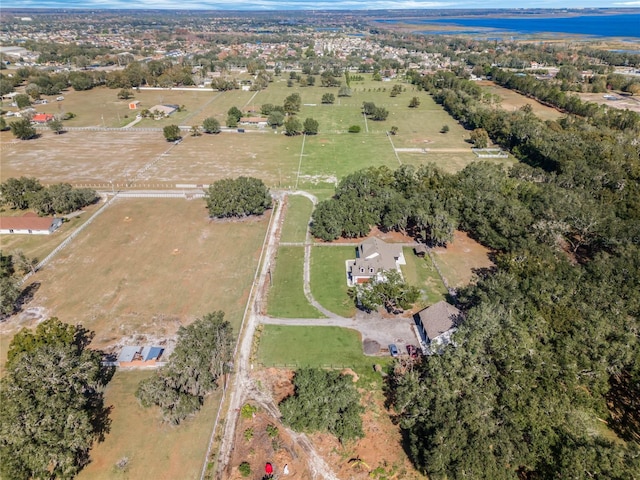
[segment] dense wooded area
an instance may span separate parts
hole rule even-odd
[[[5,375],[0,382],[0,470],[4,479],[32,478],[36,479],[71,478],[89,462],[89,450],[93,442],[101,438],[109,429],[108,409],[104,408],[102,388],[108,381],[112,372],[101,367],[99,352],[88,349],[92,334],[81,327],[64,324],[55,317],[40,324],[35,331],[23,329],[14,337],[9,348]]]
[[[360,414],[364,410],[359,403],[360,396],[354,384],[352,377],[336,371],[329,371],[321,369],[305,368],[297,370],[293,381],[295,388],[294,394],[288,397],[280,403],[280,408],[284,422],[296,430],[304,432],[327,432],[333,434],[342,442],[355,439],[364,436]]]
[[[574,114],[555,121],[541,121],[527,107],[509,113],[487,103],[480,87],[449,72],[440,72],[414,80],[469,129],[481,129],[496,143],[513,152],[521,162],[509,169],[486,162],[473,163],[455,175],[445,174],[433,166],[367,169],[347,176],[339,184],[333,198],[319,204],[313,216],[312,234],[326,240],[367,235],[371,227],[403,231],[430,244],[445,244],[456,227],[466,231],[483,244],[494,249],[495,269],[478,273],[478,283],[459,292],[458,303],[466,312],[466,320],[455,335],[455,345],[392,377],[388,396],[406,436],[408,452],[417,467],[431,478],[633,478],[640,469],[640,415],[636,404],[640,394],[640,187],[639,115],[586,104],[563,93],[553,98],[554,87],[539,86],[527,92]],[[495,72],[501,82],[535,85],[535,80]]]

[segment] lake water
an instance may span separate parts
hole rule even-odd
[[[504,34],[508,32],[515,32],[523,34],[536,34],[548,32],[556,33],[601,36],[602,37],[628,37],[640,39],[640,14],[636,13],[631,14],[561,17],[551,17],[543,18],[539,17],[525,18],[519,17],[489,18],[428,18],[422,19],[380,20],[381,23],[400,23],[422,25],[426,24],[459,26],[465,28],[458,31],[449,31],[445,33],[479,33]]]

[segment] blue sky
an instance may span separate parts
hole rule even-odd
[[[262,11],[277,10],[345,9],[359,9],[364,10],[381,9],[478,8],[513,8],[514,4],[513,0],[495,0],[488,5],[486,0],[416,0],[395,1],[391,0],[219,0],[105,0],[2,0],[3,8],[39,8],[44,7],[57,8],[126,9],[167,9],[246,10]],[[519,8],[578,8],[601,7],[640,7],[640,0],[621,0],[610,2],[599,0],[528,0],[523,4],[516,3]]]

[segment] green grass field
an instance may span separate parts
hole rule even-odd
[[[208,397],[199,413],[176,427],[161,422],[160,410],[156,407],[145,409],[140,406],[134,395],[139,382],[152,374],[148,371],[118,371],[105,389],[105,405],[112,408],[109,416],[111,420],[110,431],[103,442],[96,444],[90,452],[92,462],[75,478],[79,480],[128,479],[150,477],[161,480],[170,480],[179,478],[188,479],[199,478],[206,452],[209,438],[220,397],[220,391],[216,391],[212,396]],[[126,471],[119,470],[115,464],[125,457],[129,459]]]
[[[447,290],[428,256],[424,258],[420,258],[415,255],[412,248],[406,247],[403,250],[405,259],[408,264],[401,266],[404,279],[411,285],[415,285],[421,289],[422,293],[417,306],[421,308],[431,305],[445,298]]]
[[[289,195],[287,198],[287,208],[286,212],[280,240],[282,242],[304,242],[306,239],[307,228],[313,208],[312,202],[304,196]]]
[[[272,283],[269,292],[267,313],[271,316],[285,318],[319,318],[323,315],[309,304],[304,294],[303,287],[303,277],[304,247],[279,247],[274,271],[272,270]]]
[[[351,368],[368,381],[376,378],[380,379],[379,374],[374,374],[373,369],[374,363],[386,365],[391,361],[390,357],[373,358],[365,356],[362,352],[362,345],[360,335],[358,331],[336,327],[265,325],[260,337],[258,352],[258,361],[266,366],[309,367],[341,368],[346,367]]]
[[[347,293],[348,288],[346,282],[346,260],[355,258],[355,248],[351,246],[313,246],[311,257],[311,291],[314,298],[324,307],[332,312],[345,317],[352,317],[355,313],[354,302],[350,299]]]

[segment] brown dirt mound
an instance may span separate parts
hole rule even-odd
[[[379,353],[381,348],[380,344],[376,341],[371,339],[365,339],[363,343],[363,347],[365,355],[374,355]]]

